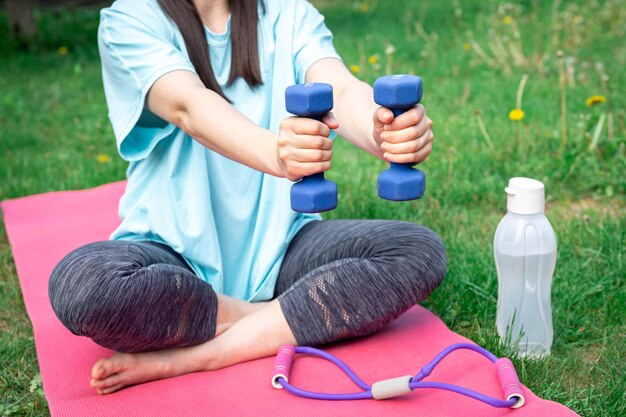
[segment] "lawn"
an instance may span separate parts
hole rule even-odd
[[[371,83],[385,73],[416,73],[424,79],[424,103],[435,125],[436,143],[431,158],[421,166],[427,176],[427,192],[422,200],[403,203],[386,202],[376,197],[375,182],[384,165],[340,139],[335,144],[334,167],[328,176],[339,184],[339,206],[327,218],[382,218],[408,220],[425,224],[443,236],[450,262],[445,283],[423,304],[440,316],[449,327],[500,355],[509,353],[495,335],[497,279],[492,252],[493,234],[506,209],[505,185],[512,176],[528,176],[546,183],[547,215],[557,233],[559,252],[552,290],[554,337],[551,357],[541,360],[513,358],[523,383],[543,398],[561,402],[584,416],[626,416],[625,327],[626,200],[624,196],[626,165],[626,71],[626,9],[620,0],[591,1],[527,0],[513,3],[479,0],[411,1],[318,1],[335,36],[335,46],[358,77]],[[124,178],[126,166],[117,155],[102,89],[95,36],[98,20],[97,9],[42,11],[38,16],[43,36],[28,52],[19,52],[6,40],[6,15],[0,14],[0,200],[54,190],[85,188]],[[41,386],[30,323],[26,315],[4,226],[0,224],[0,416],[40,416],[48,414]],[[510,111],[516,108],[523,110],[523,120],[510,120]]]

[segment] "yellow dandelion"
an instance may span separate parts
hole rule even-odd
[[[513,19],[512,17],[507,15],[502,18],[502,23],[506,25],[509,25],[513,23]]]
[[[360,66],[355,64],[351,65],[350,64],[350,69],[352,72],[356,74],[360,72],[361,70]]]
[[[67,55],[69,51],[68,47],[62,46],[57,49],[57,53],[62,56]]]
[[[469,51],[471,48],[471,44],[469,43],[464,43],[463,47],[464,51]]]
[[[360,11],[365,13],[366,12],[369,10],[369,3],[367,2],[360,2],[358,7]]]
[[[370,56],[369,55],[368,60],[369,64],[373,65],[377,63],[379,59],[379,55],[377,54],[375,54]]]
[[[582,23],[583,19],[580,15],[574,15],[572,18],[572,22],[575,24],[579,24]]]
[[[509,113],[509,119],[513,121],[519,121],[523,120],[525,114],[523,110],[518,108],[511,110]]]
[[[606,100],[606,98],[604,96],[600,95],[593,95],[586,100],[586,105],[589,106],[593,106],[595,105],[604,103]]]
[[[105,154],[101,154],[97,155],[96,159],[98,163],[103,164],[110,162],[110,160],[111,160],[109,156]]]

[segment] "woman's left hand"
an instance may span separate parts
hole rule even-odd
[[[422,162],[430,155],[434,138],[431,119],[426,115],[424,106],[419,104],[395,118],[391,110],[380,106],[374,113],[374,129],[373,136],[383,158],[390,162],[408,164],[416,164]]]

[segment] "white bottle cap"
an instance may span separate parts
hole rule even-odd
[[[508,194],[507,203],[507,207],[508,211],[518,214],[528,215],[531,214],[537,214],[543,212],[545,207],[544,184],[541,182],[533,179],[520,177],[510,178],[508,186],[504,191]]]

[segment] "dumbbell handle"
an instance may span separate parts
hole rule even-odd
[[[390,165],[391,169],[396,170],[400,170],[415,169],[417,168],[413,168],[413,164],[409,163],[400,163],[390,162]],[[411,108],[401,109],[395,109],[391,108],[392,113],[393,111],[394,119],[401,115],[402,114],[410,110],[412,107]]]
[[[324,172],[320,172],[318,173],[303,177],[300,181],[301,182],[312,182],[316,181],[325,180]],[[317,121],[322,122],[323,118],[324,115],[314,116],[301,116],[297,115],[295,116],[302,117],[306,117]]]

